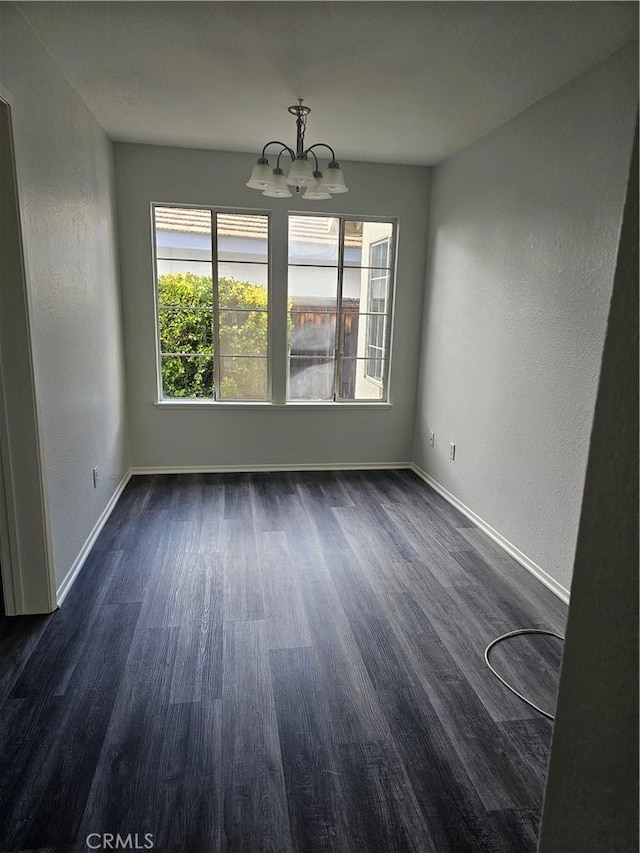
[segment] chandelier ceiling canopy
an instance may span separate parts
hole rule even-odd
[[[332,147],[325,143],[320,142],[305,148],[305,132],[310,108],[303,105],[303,99],[299,99],[298,105],[288,106],[288,112],[296,116],[296,144],[295,151],[284,143],[276,140],[266,143],[246,185],[251,188],[262,191],[263,195],[277,198],[292,197],[292,189],[297,193],[304,191],[302,198],[313,200],[328,199],[333,194],[343,193],[348,191],[343,174]],[[319,160],[314,149],[327,148],[331,155],[331,159],[323,173],[320,169]],[[266,156],[267,148],[273,145],[281,146],[273,170]],[[292,161],[287,175],[281,168],[281,157],[286,154]]]

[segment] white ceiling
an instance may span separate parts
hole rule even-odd
[[[293,145],[295,124],[285,108],[301,96],[312,108],[306,142],[328,141],[342,158],[382,162],[432,164],[462,148],[597,63],[638,35],[638,3],[616,2],[573,2],[34,2],[17,4],[47,49],[109,135],[116,140],[253,152],[274,137]]]

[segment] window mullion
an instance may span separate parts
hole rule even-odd
[[[275,206],[270,217],[269,292],[269,368],[271,380],[271,398],[274,403],[285,404],[287,397],[288,345],[288,229],[289,215],[286,209]]]
[[[339,217],[338,269],[336,327],[335,349],[334,362],[334,392],[333,397],[335,402],[339,400],[339,386],[340,366],[342,350],[342,302],[344,266],[344,233],[345,225],[343,217]]]
[[[211,210],[211,251],[212,265],[213,335],[214,399],[220,400],[220,346],[219,333],[220,329],[219,314],[219,294],[218,271],[218,250],[217,227],[217,211]]]

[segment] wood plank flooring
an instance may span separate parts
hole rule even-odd
[[[415,475],[405,471],[133,476],[61,610],[48,617],[0,618],[0,851],[86,852],[89,833],[153,838],[154,849],[163,853],[433,853],[534,853],[552,725],[506,690],[484,666],[484,647],[497,635],[520,627],[542,627],[563,633],[567,608]],[[540,637],[500,644],[492,663],[537,703],[554,710],[562,643]]]

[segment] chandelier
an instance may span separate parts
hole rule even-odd
[[[296,127],[297,131],[295,151],[287,145],[279,141],[270,141],[265,145],[246,186],[261,191],[264,196],[279,198],[292,197],[291,189],[298,193],[304,190],[302,197],[311,200],[328,199],[333,194],[344,193],[348,191],[342,171],[336,159],[334,150],[325,143],[317,143],[305,148],[304,140],[308,115],[311,111],[309,107],[303,105],[303,99],[299,99],[298,105],[288,106],[288,112],[296,116]],[[320,171],[318,158],[315,152],[316,148],[327,148],[331,153],[331,158],[324,172]],[[276,166],[272,169],[266,154],[267,147],[278,144],[281,148],[277,155]],[[281,157],[287,154],[292,161],[287,176],[281,167]]]

